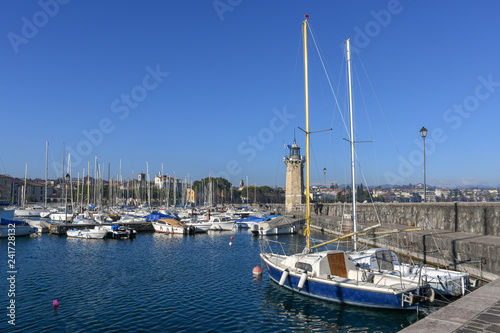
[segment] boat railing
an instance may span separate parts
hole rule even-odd
[[[284,243],[282,242],[277,241],[268,239],[261,239],[260,244],[261,249],[261,253],[268,252],[271,254],[283,255],[287,255],[287,251],[285,250]]]

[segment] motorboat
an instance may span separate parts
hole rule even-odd
[[[224,216],[211,216],[209,220],[210,225],[209,230],[225,231],[229,231],[233,230],[234,226],[236,225],[236,221],[228,217]]]
[[[10,236],[16,236],[14,237],[23,236],[28,236],[36,232],[36,229],[34,228],[28,223],[24,221],[19,221],[1,218],[0,219],[0,238],[6,238]]]
[[[155,222],[151,222],[156,232],[174,234],[183,234],[185,235],[190,234],[194,234],[195,230],[195,226],[189,226],[175,219],[171,219],[163,218]]]
[[[66,231],[68,237],[78,238],[91,239],[102,239],[106,238],[108,231],[107,229],[102,226],[96,226],[93,228],[76,229],[68,230]]]
[[[113,224],[114,225],[108,226],[101,226],[105,229],[108,230],[107,237],[107,238],[120,239],[135,239],[137,234],[136,230],[132,228],[125,226],[121,226]]]
[[[284,216],[279,216],[271,220],[261,222],[251,225],[250,230],[253,235],[264,236],[284,234],[295,234],[301,229],[304,224],[306,220],[304,219],[296,219]]]

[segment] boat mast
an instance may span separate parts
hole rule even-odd
[[[46,160],[45,177],[45,186],[44,193],[45,191],[44,202],[45,208],[47,208],[47,187],[48,169],[48,152],[49,144],[47,140],[46,145]]]
[[[310,174],[309,157],[310,153],[309,148],[309,134],[309,107],[308,84],[308,68],[307,45],[307,22],[310,16],[306,15],[306,18],[303,22],[303,38],[304,60],[305,86],[305,114],[306,150],[306,220],[307,226],[305,232],[307,239],[307,248],[310,249],[310,183]]]
[[[355,156],[354,139],[353,118],[352,95],[351,63],[350,40],[349,38],[346,42],[346,51],[348,74],[348,86],[349,102],[350,124],[350,135],[351,157],[351,163],[352,185],[352,212],[353,228],[353,232],[356,233],[357,229],[356,216],[356,194],[355,171]],[[357,249],[357,235],[355,233],[353,239],[354,241],[354,251],[358,250]]]
[[[24,207],[26,206],[26,202],[27,184],[27,177],[28,167],[28,163],[26,163],[25,177],[24,182],[24,186],[22,196],[22,206]]]

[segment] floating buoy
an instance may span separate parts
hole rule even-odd
[[[232,246],[232,242],[230,240],[229,245],[230,246]]]
[[[59,302],[56,300],[54,300],[53,303],[53,307],[58,307],[59,306]]]
[[[256,266],[253,270],[253,275],[257,276],[261,276],[262,274],[262,268],[260,266]]]
[[[289,274],[289,271],[288,270],[284,270],[282,274],[281,278],[279,282],[279,286],[283,286],[284,285]]]
[[[299,281],[298,286],[298,291],[301,291],[302,290],[307,279],[307,272],[303,272]]]
[[[231,236],[231,240],[235,239],[233,238],[235,237]]]

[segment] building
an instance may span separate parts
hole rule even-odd
[[[10,201],[12,196],[12,177],[11,177],[7,175],[0,175],[0,203]]]
[[[303,171],[305,159],[304,157],[300,155],[300,148],[294,140],[293,144],[289,146],[289,155],[284,157],[284,162],[287,168],[286,175],[286,182],[285,201],[286,211],[290,211],[295,209],[295,207],[304,203],[304,186]]]

